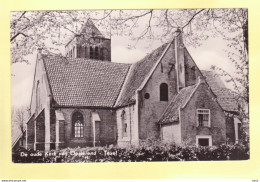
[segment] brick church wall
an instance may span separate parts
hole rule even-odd
[[[32,117],[27,123],[27,132],[26,130],[27,134],[26,133],[27,137],[27,148],[29,149],[33,149],[34,147],[35,133],[34,135],[35,130],[34,125],[34,117]]]
[[[81,146],[79,147],[93,146],[93,142],[94,138],[93,133],[92,112],[97,112],[101,120],[99,126],[100,132],[99,141],[95,142],[102,146],[106,145],[115,144],[116,142],[116,115],[114,110],[98,109],[95,110],[91,109],[80,109],[64,108],[60,110],[64,115],[65,120],[64,123],[60,123],[60,137],[64,132],[64,145],[66,147],[74,147]],[[72,123],[71,119],[74,112],[75,112],[78,111],[82,113],[83,114],[84,122],[83,138],[74,138],[72,135]],[[63,139],[61,138],[60,139],[61,142]]]
[[[117,128],[117,137],[118,145],[122,147],[124,147],[130,145],[132,141],[131,140],[135,134],[138,135],[137,133],[133,133],[138,131],[134,131],[134,122],[136,122],[136,120],[134,117],[134,105],[130,105],[119,109],[118,108],[116,112]],[[124,135],[124,124],[127,124],[127,131]],[[125,113],[124,116],[124,120],[122,116],[123,111]]]
[[[37,116],[36,120],[35,124],[36,122],[36,150],[44,150],[45,134],[45,125],[44,120],[45,122],[45,117],[44,112],[42,112]]]
[[[181,127],[180,122],[175,122],[177,123],[173,123],[167,124],[162,126],[161,131],[161,138],[163,142],[168,143],[170,143],[174,142],[172,143],[180,144],[181,142]]]
[[[167,106],[168,106],[169,102],[177,92],[176,77],[176,71],[174,66],[171,70],[171,64],[175,64],[175,57],[174,48],[173,43],[168,50],[160,63],[155,70],[147,83],[141,93],[140,106],[139,111],[140,109],[139,124],[139,136],[142,141],[148,138],[155,138],[159,139],[160,135],[159,125],[157,123],[162,115]],[[160,85],[165,82],[168,86],[168,101],[160,101]],[[145,99],[144,96],[148,92],[150,96],[149,99]]]
[[[202,75],[199,70],[199,69],[196,65],[192,58],[186,48],[184,52],[185,68],[185,86],[190,86],[196,84],[197,78]]]
[[[212,145],[219,145],[225,143],[226,139],[226,126],[225,117],[224,113],[222,109],[214,99],[213,95],[207,88],[207,84],[201,84],[196,91],[184,109],[181,109],[181,116],[180,120],[181,124],[181,128],[182,142],[184,142],[195,145],[196,143],[196,135],[212,135]],[[211,127],[197,127],[197,109],[210,109],[210,115]]]

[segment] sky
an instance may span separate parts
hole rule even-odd
[[[224,51],[226,46],[227,42],[222,39],[218,38],[210,38],[203,42],[201,46],[195,48],[191,46],[186,47],[196,63],[198,67],[202,70],[210,70],[211,65],[215,65],[222,68],[230,73],[234,72],[234,67]],[[12,106],[16,107],[25,106],[29,106],[31,97],[33,78],[35,69],[36,55],[36,51],[33,55],[29,55],[28,58],[30,64],[22,63],[16,63],[11,65],[11,72],[14,76],[11,77],[11,100]],[[144,57],[147,54],[151,52],[162,44],[160,41],[154,41],[151,46],[147,47],[148,43],[144,40],[139,42],[134,49],[128,49],[128,45],[134,43],[129,37],[119,36],[111,36],[111,42],[112,62],[129,63],[133,63],[138,61]]]

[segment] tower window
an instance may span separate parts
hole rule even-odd
[[[100,58],[102,60],[104,60],[104,48],[101,48],[100,55],[101,53]]]
[[[81,55],[81,46],[77,46],[77,58],[80,58],[81,57],[80,53]]]
[[[94,52],[93,47],[90,46],[90,59],[94,59]]]
[[[95,47],[95,59],[98,59],[99,57],[99,52],[98,47]]]
[[[85,47],[85,58],[87,58],[87,47]]]
[[[160,101],[168,101],[168,85],[166,83],[162,83],[160,86]]]

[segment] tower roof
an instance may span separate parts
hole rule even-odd
[[[102,34],[94,24],[92,20],[89,18],[83,25],[81,29],[79,34],[86,34],[90,36],[101,37],[105,37]]]

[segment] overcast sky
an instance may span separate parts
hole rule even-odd
[[[210,65],[215,65],[222,68],[227,71],[231,73],[235,70],[230,60],[229,61],[226,54],[224,51],[227,42],[219,38],[209,38],[208,40],[204,41],[202,45],[196,48],[192,47],[187,47],[188,50],[196,63],[201,70],[210,70]],[[25,63],[16,63],[11,65],[11,72],[16,76],[12,76],[12,105],[17,107],[27,105],[29,106],[30,102],[35,65],[36,59],[36,52],[35,54],[29,56],[30,64],[28,65]],[[112,36],[111,40],[112,62],[129,63],[133,63],[140,60],[147,54],[162,44],[161,42],[154,42],[151,46],[147,48],[148,43],[142,41],[137,44],[136,49],[127,49],[128,45],[132,43],[128,37],[120,37]]]

